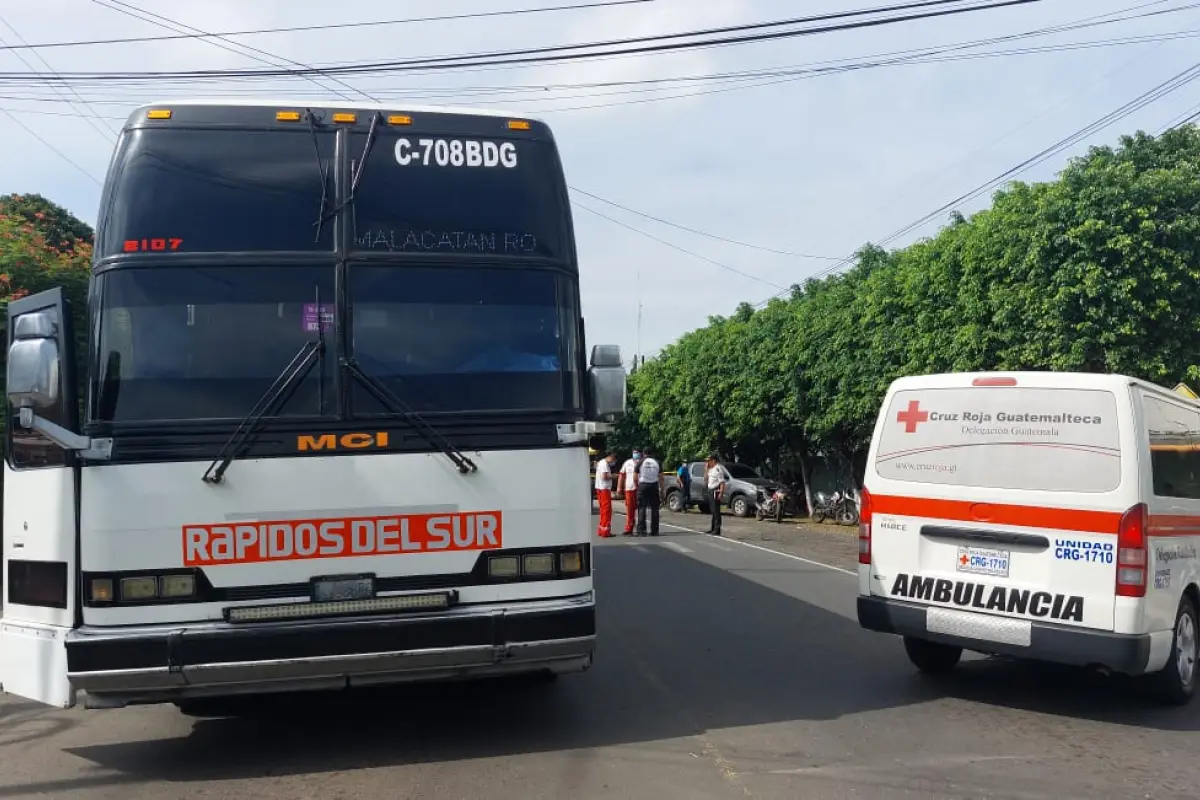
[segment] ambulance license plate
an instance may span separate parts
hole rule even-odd
[[[312,582],[312,601],[317,602],[334,602],[375,598],[375,590],[374,577],[369,575],[363,576],[346,576],[314,578]]]
[[[959,547],[956,566],[956,571],[998,577],[1009,577],[1010,565],[1010,551],[998,549],[969,547]]]

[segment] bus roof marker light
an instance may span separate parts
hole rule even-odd
[[[524,130],[526,131],[531,130],[531,125],[528,121],[522,120],[509,120],[507,123],[507,127],[511,130]]]
[[[152,109],[147,111],[146,115],[147,119],[171,119],[173,112],[169,109]]]
[[[357,115],[353,113],[343,112],[337,112],[332,115],[332,120],[336,123],[354,123],[357,119]]]
[[[386,118],[389,125],[412,125],[412,117],[407,115],[390,115]]]
[[[301,118],[301,113],[297,111],[290,111],[284,110],[282,111],[277,111],[275,117],[277,121],[299,121]]]

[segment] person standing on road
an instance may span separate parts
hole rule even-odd
[[[726,482],[724,469],[715,453],[709,456],[706,462],[705,484],[706,488],[706,500],[709,506],[711,514],[710,528],[706,533],[720,536],[722,519],[721,510],[721,503],[725,494]]]
[[[607,538],[612,536],[611,525],[612,520],[613,468],[616,456],[615,452],[610,451],[596,464],[595,479],[595,489],[600,512],[600,518],[598,532],[599,537]]]
[[[691,493],[691,481],[688,462],[682,462],[676,471],[676,475],[681,495],[681,511],[686,514],[692,502]]]
[[[646,517],[648,511],[650,518],[650,536],[659,536],[660,509],[664,480],[660,465],[647,448],[643,454],[638,476],[637,521],[637,536],[645,536],[647,532]]]
[[[633,535],[635,516],[637,509],[637,475],[641,458],[640,451],[634,450],[631,457],[623,463],[618,479],[618,491],[622,493],[625,504],[625,526],[623,534],[629,536]]]

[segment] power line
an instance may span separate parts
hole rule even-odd
[[[108,3],[103,0],[92,0],[95,4],[168,30],[190,29],[198,33],[205,33],[200,29],[180,23],[161,15],[146,11],[121,0],[112,0]],[[304,70],[316,70],[313,67],[268,53],[258,48],[237,43],[222,36],[215,39],[208,38],[201,39],[206,43],[235,54],[272,66],[280,65],[253,54],[258,54],[299,67]],[[303,75],[309,80],[324,90],[329,90],[310,75]],[[331,91],[349,101],[350,97],[335,88]],[[341,80],[334,78],[335,82],[356,92]],[[358,92],[370,99],[374,99],[364,93]],[[229,44],[242,49],[233,49]]]
[[[1074,42],[1037,48],[995,51],[946,57],[925,58],[920,55],[881,61],[875,60],[823,69],[804,67],[776,72],[787,77],[764,81],[757,81],[758,75],[769,75],[772,71],[758,71],[688,76],[612,83],[618,84],[659,83],[667,81],[727,81],[733,84],[679,94],[659,95],[644,98],[542,109],[540,113],[562,113],[580,110],[659,102],[727,92],[747,90],[802,80],[836,75],[852,71],[930,63],[939,63],[1109,46],[1140,44],[1200,36],[1200,29],[1166,34],[1093,42]],[[465,87],[461,92],[450,94],[424,94],[416,90],[402,92],[398,98],[410,103],[421,97],[429,101],[460,100],[476,97],[492,98],[504,94],[518,94],[523,91],[542,94],[550,88],[540,90],[536,87]],[[89,95],[89,103],[127,107],[137,102],[137,97],[123,91],[118,100]],[[0,99],[37,103],[58,103],[57,99],[28,94],[0,94]],[[601,97],[652,91],[643,89],[611,92],[595,92],[575,97]],[[525,104],[543,102],[541,97],[529,98],[517,96],[507,102]],[[395,90],[372,93],[383,100],[395,94]],[[560,84],[558,88],[583,87],[599,84]],[[453,92],[448,88],[430,88],[422,91],[435,92]],[[568,98],[560,95],[544,101],[559,102]],[[258,89],[246,89],[254,95],[262,92]],[[231,87],[226,93],[243,93]],[[293,95],[305,94],[292,89]],[[325,94],[315,96],[324,100]]]
[[[1035,48],[999,50],[945,57],[922,57],[934,51],[908,57],[878,60],[892,54],[862,57],[868,60],[857,63],[812,62],[816,64],[829,63],[837,66],[825,68],[801,65],[796,67],[723,73],[716,73],[599,83],[558,84],[549,86],[481,87],[465,87],[457,91],[449,87],[433,87],[424,89],[375,91],[371,94],[382,101],[393,97],[411,102],[417,97],[438,99],[489,98],[526,92],[541,95],[548,91],[603,86],[632,86],[678,82],[728,82],[737,84],[683,94],[669,95],[602,104],[545,109],[544,113],[663,101],[752,88],[869,69],[1069,51],[1102,47],[1158,43],[1179,39],[1200,37],[1200,29],[1106,40],[1062,43]],[[123,90],[120,95],[108,95],[111,99],[90,94],[86,102],[127,107],[138,100]],[[0,99],[39,103],[57,103],[59,99],[31,94],[0,94]],[[591,92],[574,96],[578,98],[611,96],[661,90],[657,89],[631,89],[612,92]],[[261,89],[229,87],[225,94],[260,94]],[[539,97],[517,97],[509,102],[529,103],[542,101]],[[968,45],[952,45],[938,48],[937,54]],[[773,75],[785,77],[769,81],[746,83]],[[560,95],[546,100],[552,102],[571,98]],[[290,90],[289,94],[306,95],[298,90]],[[991,42],[967,43],[973,47]],[[324,98],[326,94],[314,94],[315,98]],[[1034,32],[1026,35],[1043,35]]]
[[[969,191],[889,235],[873,243],[877,248],[890,243],[961,204],[969,201],[1011,179],[1086,138],[1096,132],[1103,129],[1200,78],[1200,62],[1166,80],[1126,103],[1010,168],[994,178]],[[818,279],[853,261],[854,255],[812,275],[809,279]],[[777,294],[755,305],[761,307],[781,295]]]
[[[683,75],[639,80],[496,87],[429,88],[403,91],[403,98],[412,102],[414,96],[439,97],[427,93],[448,92],[455,98],[533,92],[540,96],[513,102],[553,102],[563,100],[563,95],[545,99],[545,93],[553,90],[637,86],[657,86],[670,83],[727,81],[735,83],[782,76],[785,80],[774,80],[689,93],[627,101],[631,103],[644,103],[752,88],[807,78],[820,77],[856,70],[910,64],[951,61],[1139,43],[1200,35],[1200,31],[1187,31],[1113,40],[1070,42],[1021,50],[997,50],[940,57],[950,53],[1020,39],[1042,36],[1198,8],[1200,3],[1121,17],[1117,16],[1160,4],[1166,0],[1155,1],[1069,23],[984,39],[960,41],[923,49],[913,49],[817,62],[792,66],[721,73]],[[554,108],[548,111],[562,111],[627,104],[607,103],[594,105]],[[132,101],[124,90],[119,100],[95,101],[126,106]],[[8,99],[27,99],[33,102],[52,102],[43,98],[8,95]],[[380,97],[396,94],[397,89],[380,89],[373,93]],[[610,93],[592,92],[587,95],[593,97],[631,92],[618,91]],[[117,85],[132,86],[139,81],[125,81]],[[654,91],[658,89],[640,89],[633,92]],[[260,91],[247,87],[244,91]],[[238,91],[234,86],[228,92]]]
[[[605,214],[574,199],[573,205],[618,226],[639,234],[668,247],[725,270],[776,288],[783,289],[779,285],[770,281],[694,252]]]
[[[1161,135],[1167,131],[1174,130],[1190,123],[1200,120],[1200,104],[1186,111],[1158,129],[1155,135]]]
[[[63,86],[82,103],[86,111],[81,113],[87,124],[109,143],[115,140],[115,132],[109,123],[107,131],[96,122],[99,118],[95,109],[87,104],[70,83],[64,83],[62,87],[52,83],[52,87],[72,108],[76,108],[73,102],[62,93]],[[18,41],[24,41],[20,33],[1,15],[0,22]],[[19,59],[32,73],[37,74],[37,70],[20,52],[14,51],[13,55]],[[38,53],[34,51],[33,56],[39,60],[52,76],[56,74],[50,64]],[[7,45],[6,41],[0,36],[0,45]],[[90,116],[85,112],[92,112]]]
[[[310,73],[325,75],[362,75],[423,70],[449,70],[483,66],[503,66],[569,62],[612,56],[657,54],[711,47],[756,43],[896,24],[1035,3],[1043,0],[994,0],[988,3],[956,8],[931,10],[889,17],[790,30],[678,42],[666,40],[703,36],[706,30],[586,44],[452,56],[356,64],[300,70],[200,70],[121,73],[111,72],[79,72],[62,75],[61,79],[101,82],[147,79],[215,79],[223,80],[298,76]],[[842,17],[885,12],[899,7],[893,7],[755,24],[757,28],[793,25],[833,16]],[[0,73],[0,80],[12,82],[29,82],[28,77],[19,73]],[[964,1],[960,0],[926,0],[920,4],[908,4],[899,8]],[[563,52],[596,49],[614,45],[622,47],[597,53]]]
[[[56,147],[11,113],[5,109],[0,109],[0,113],[2,113],[12,121],[26,131],[30,135],[56,154],[73,167],[99,186],[103,184],[101,181]]]
[[[1164,42],[1160,42],[1153,47],[1138,53],[1102,75],[1081,90],[1077,90],[1053,105],[1030,117],[1018,125],[1007,130],[1002,135],[959,159],[948,167],[937,170],[936,177],[940,178],[945,173],[960,165],[973,160],[1032,123],[1053,111],[1067,105],[1074,95],[1091,92],[1095,88],[1118,72],[1122,72],[1136,61],[1146,57],[1151,51],[1155,51],[1162,46]],[[889,207],[906,192],[901,193],[876,209],[870,216]]]
[[[574,186],[568,186],[571,190],[610,206],[680,230],[715,240],[769,253],[800,258],[840,261],[842,257],[815,255],[776,249],[725,237],[672,222],[609,200]]]
[[[945,53],[1017,39],[1054,34],[1067,31],[1171,13],[1200,7],[1200,3],[1106,20],[1102,18],[1160,4],[1166,0],[1154,1],[1118,11],[1087,18],[1078,22],[1005,36],[938,47],[933,49],[903,51],[879,55],[874,58],[891,60],[851,63],[825,62],[835,65],[825,69],[812,69],[800,68],[776,71],[776,79],[708,89],[687,93],[588,105],[564,106],[543,109],[543,113],[556,113],[650,103],[765,87],[853,71],[891,66],[947,62],[1046,52],[1050,52],[1195,37],[1200,31],[1189,31],[1094,42],[1065,43],[1041,47],[939,57]],[[763,71],[761,75],[768,78],[770,71]]]
[[[1132,100],[1002,173],[991,180],[947,203],[918,220],[903,227],[884,239],[880,244],[888,244],[964,202],[967,202],[1077,143],[1093,133],[1105,128],[1184,86],[1200,77],[1200,63],[1197,63]]]
[[[645,4],[656,0],[607,0],[601,2],[506,10],[373,21],[267,28],[209,33],[184,33],[162,36],[117,38],[93,40],[64,41],[2,46],[0,50],[27,50],[157,42],[186,39],[200,39],[285,33],[307,32],[368,27],[376,27],[442,21],[450,21],[554,12],[585,10],[599,8]]]

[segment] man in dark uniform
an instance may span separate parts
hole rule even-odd
[[[652,455],[648,448],[642,448],[643,457],[637,473],[637,535],[642,536],[646,535],[646,514],[649,513],[650,521],[650,536],[659,536],[659,512],[664,482],[660,464]]]

